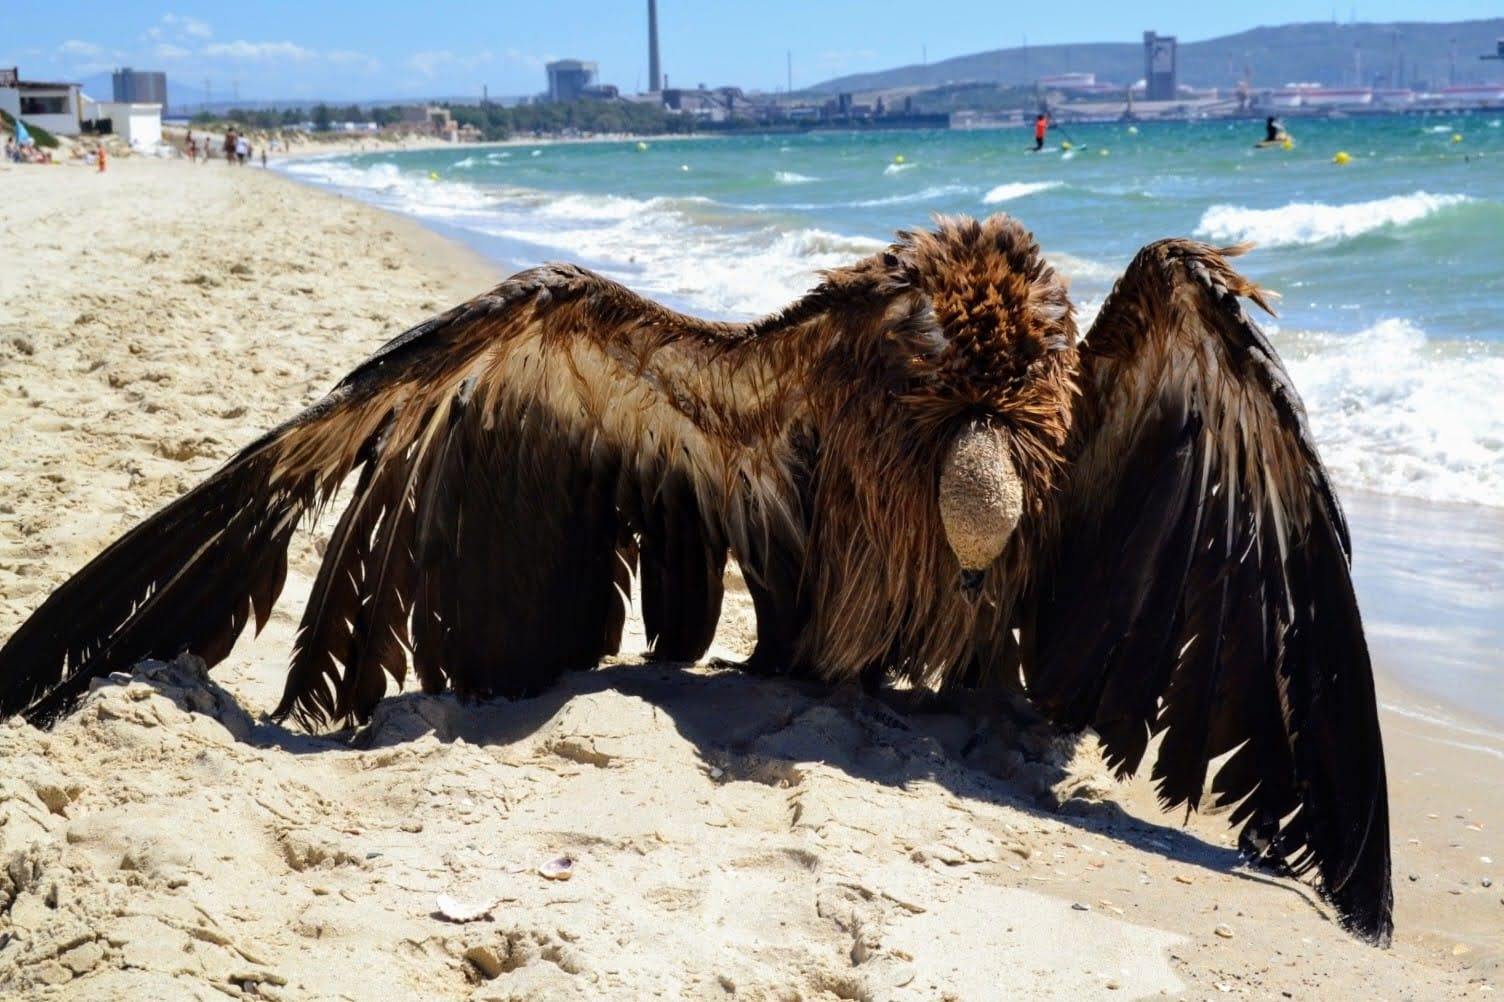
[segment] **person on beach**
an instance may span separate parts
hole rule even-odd
[[[267,150],[264,145],[260,153],[261,165],[263,168],[267,168]]]
[[[250,149],[249,144],[243,135],[237,138],[235,151],[236,161],[239,166],[244,166],[250,154]]]
[[[226,132],[223,144],[223,150],[227,164],[234,165],[236,161],[235,159],[237,140],[235,130],[231,129]]]
[[[5,144],[5,160],[13,162],[18,162],[20,158],[15,142],[11,137],[7,137]]]
[[[1034,124],[1035,150],[1037,152],[1043,149],[1046,134],[1049,124],[1049,119],[1046,114],[1041,113],[1036,116]]]

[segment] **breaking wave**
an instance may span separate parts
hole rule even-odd
[[[1504,413],[1497,405],[1498,387],[1504,386],[1504,352],[1478,342],[1432,341],[1408,319],[1386,319],[1356,334],[1285,333],[1275,337],[1294,381],[1306,404],[1312,429],[1325,462],[1340,485],[1430,500],[1459,501],[1504,507]]]
[[[1342,205],[1318,203],[1292,203],[1280,208],[1256,209],[1232,205],[1214,205],[1204,212],[1195,232],[1197,236],[1220,242],[1253,241],[1263,246],[1307,245],[1351,239],[1376,230],[1412,224],[1444,209],[1471,201],[1467,196],[1456,194],[1434,194],[1418,191],[1411,194]]]

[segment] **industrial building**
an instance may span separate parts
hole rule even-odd
[[[1171,101],[1176,99],[1178,87],[1177,52],[1177,40],[1175,36],[1160,36],[1152,31],[1145,31],[1143,38],[1145,65],[1145,98],[1149,101]]]
[[[596,62],[571,59],[564,59],[546,64],[548,84],[548,99],[553,102],[572,102],[580,99],[585,93],[587,89],[595,86],[598,69]]]
[[[136,71],[128,66],[114,71],[112,75],[113,101],[121,103],[150,104],[159,104],[165,109],[168,105],[166,73],[158,71]]]

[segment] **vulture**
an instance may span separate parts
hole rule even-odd
[[[0,710],[45,726],[72,707],[97,676],[188,651],[215,665],[250,621],[264,625],[286,578],[289,537],[350,487],[315,578],[276,715],[313,729],[361,722],[411,668],[421,689],[475,698],[528,696],[618,650],[634,580],[653,659],[691,663],[705,654],[717,625],[728,559],[743,573],[758,625],[746,671],[1024,695],[1055,726],[1096,731],[1110,766],[1125,777],[1154,749],[1152,777],[1164,808],[1223,808],[1252,860],[1312,880],[1352,934],[1385,946],[1393,933],[1387,793],[1373,676],[1351,577],[1349,532],[1285,367],[1240,300],[1271,310],[1264,292],[1227,263],[1242,250],[1167,238],[1137,253],[1081,339],[1066,284],[1016,220],[937,218],[933,231],[900,231],[887,249],[835,271],[786,309],[749,323],[707,322],[664,307],[584,268],[558,263],[529,270],[391,340],[315,404],[243,449],[212,476],[117,540],[48,597],[0,648]]]

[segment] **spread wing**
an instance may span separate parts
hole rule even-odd
[[[410,661],[426,690],[451,686],[461,693],[518,695],[540,690],[566,668],[592,666],[618,646],[633,571],[638,572],[649,639],[660,658],[693,660],[708,647],[718,617],[727,551],[736,554],[754,587],[762,567],[797,565],[805,525],[798,439],[808,402],[805,375],[822,339],[841,329],[844,291],[830,281],[781,314],[751,325],[712,324],[674,313],[581,268],[551,266],[520,274],[496,289],[397,338],[343,380],[326,398],[242,451],[206,481],[125,535],[54,592],[0,651],[0,718],[16,712],[43,723],[67,709],[94,677],[188,649],[213,664],[225,657],[250,617],[263,626],[287,576],[286,547],[296,526],[331,502],[349,478],[355,485],[329,540],[302,623],[279,715],[291,714],[308,726],[367,717],[391,678],[401,685]]]
[[[1164,806],[1197,808],[1209,783],[1214,806],[1228,808],[1246,851],[1299,873],[1315,868],[1319,885],[1350,929],[1383,944],[1393,929],[1386,782],[1371,666],[1349,572],[1350,543],[1345,521],[1308,431],[1303,407],[1275,351],[1239,306],[1240,294],[1268,308],[1259,290],[1231,269],[1220,251],[1172,239],[1141,250],[1110,296],[1082,347],[1082,394],[1076,417],[1076,463],[1059,499],[1056,551],[1041,560],[1026,681],[1032,699],[1060,724],[1094,727],[1119,774],[1135,771],[1154,736],[1161,736],[1152,775]]]

